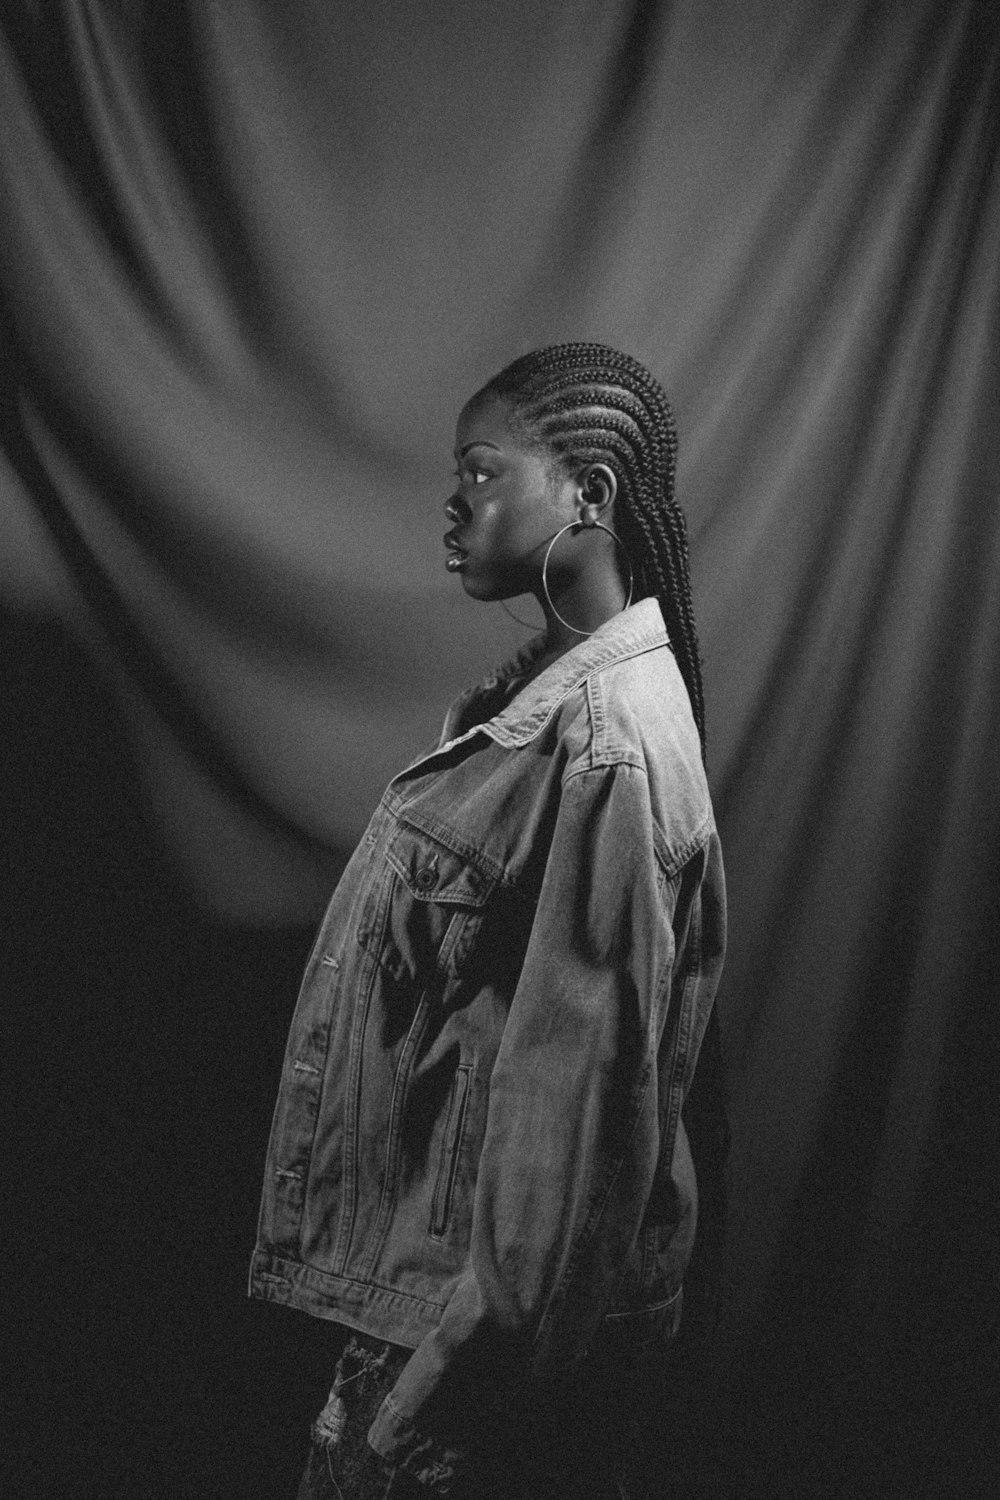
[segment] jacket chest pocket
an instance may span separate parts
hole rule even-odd
[[[485,908],[497,879],[472,859],[460,855],[422,831],[400,823],[385,848],[386,872],[380,887],[375,920],[367,922],[363,940],[375,950],[380,966],[396,979],[417,981],[423,989],[435,973],[455,978],[474,941]]]

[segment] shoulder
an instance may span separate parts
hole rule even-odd
[[[714,831],[714,818],[697,732],[686,689],[672,651],[665,643],[596,668],[567,698],[561,707],[557,729],[564,746],[565,778],[586,772],[609,773],[616,767],[631,766],[648,781],[650,813],[674,851],[693,850]]]

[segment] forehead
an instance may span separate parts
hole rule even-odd
[[[460,411],[456,426],[456,447],[458,451],[474,443],[485,443],[502,450],[507,450],[521,445],[511,423],[509,407],[503,399],[495,396],[475,397]]]

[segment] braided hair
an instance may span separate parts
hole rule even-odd
[[[657,597],[690,701],[704,756],[705,714],[699,652],[691,593],[686,522],[674,496],[677,438],[673,416],[662,387],[644,366],[628,355],[599,344],[571,343],[534,350],[509,364],[480,391],[474,401],[495,396],[505,402],[513,425],[528,441],[550,452],[570,473],[586,463],[604,463],[614,472],[618,485],[616,524],[635,571],[636,597]]]

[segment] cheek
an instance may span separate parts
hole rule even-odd
[[[483,505],[476,517],[472,532],[476,544],[483,556],[492,560],[506,559],[516,552],[517,538],[516,526],[502,505]]]
[[[518,557],[523,549],[524,523],[517,518],[500,511],[492,519],[490,525],[490,535],[494,552],[505,557]]]
[[[540,545],[545,542],[551,531],[543,503],[512,506],[498,506],[492,514],[484,518],[488,525],[492,549],[496,555],[512,561],[522,561],[535,553]]]

